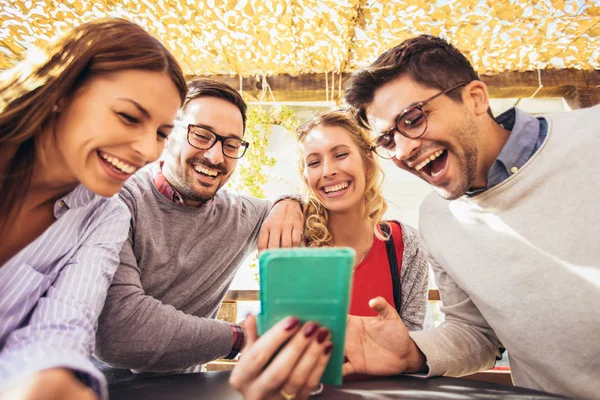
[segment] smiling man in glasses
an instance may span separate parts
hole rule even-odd
[[[420,209],[420,232],[429,250],[446,317],[444,324],[436,329],[409,333],[393,308],[380,298],[370,303],[381,317],[369,319],[350,316],[347,339],[345,373],[396,374],[402,372],[427,372],[430,376],[441,375],[460,376],[491,368],[504,349],[509,353],[514,384],[580,398],[594,398],[600,393],[600,343],[598,332],[600,325],[600,252],[597,235],[600,217],[598,209],[600,163],[596,160],[600,145],[600,107],[536,117],[514,108],[493,119],[487,89],[463,54],[440,38],[421,36],[408,40],[381,55],[370,67],[353,75],[346,90],[346,101],[354,110],[358,118],[374,132],[373,151],[429,183],[438,192],[427,197]]]
[[[244,332],[240,326],[214,319],[237,269],[248,255],[258,247],[288,247],[299,244],[303,225],[302,211],[298,201],[284,200],[275,204],[240,194],[223,188],[234,172],[238,160],[243,157],[250,144],[243,139],[246,122],[246,105],[239,93],[224,83],[207,79],[190,82],[185,102],[178,115],[162,161],[158,164],[133,176],[119,195],[131,211],[131,224],[129,236],[120,254],[120,264],[108,293],[104,309],[99,320],[96,351],[98,357],[112,366],[125,371],[110,370],[109,380],[126,379],[127,369],[143,372],[165,372],[197,369],[197,365],[219,358],[234,358],[244,344]]]

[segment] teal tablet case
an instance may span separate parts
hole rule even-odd
[[[322,378],[323,383],[338,385],[342,384],[342,368],[347,317],[348,313],[352,271],[355,253],[353,249],[347,248],[297,248],[267,250],[259,256],[260,295],[261,311],[257,318],[259,334],[264,333],[279,321],[288,316],[297,316],[302,322],[314,321],[331,330],[331,340],[334,344],[332,355]]]

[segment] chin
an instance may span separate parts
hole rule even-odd
[[[446,200],[455,200],[461,197],[466,193],[467,189],[461,187],[457,188],[447,187],[437,187],[433,186],[434,189],[438,194],[439,195]]]
[[[122,188],[122,184],[121,186],[106,185],[97,185],[99,184],[91,185],[86,185],[84,182],[84,185],[87,189],[96,194],[103,197],[111,197],[119,193],[119,192]]]

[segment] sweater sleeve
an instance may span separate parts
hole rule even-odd
[[[424,323],[427,308],[428,294],[428,263],[425,249],[416,230],[403,224],[402,225],[402,237],[404,244],[404,250],[402,259],[401,278],[401,304],[400,317],[409,330],[409,331],[422,330]]]
[[[270,200],[260,199],[248,196],[244,196],[244,199],[247,204],[248,214],[252,216],[256,221],[256,225],[251,235],[250,241],[252,250],[256,250],[262,226],[265,221],[269,215],[274,205]]]
[[[234,331],[229,323],[212,319],[202,318],[187,314],[146,294],[141,282],[142,268],[138,264],[134,251],[135,223],[138,212],[134,198],[142,194],[123,190],[120,195],[121,199],[129,208],[132,216],[129,236],[120,253],[120,263],[108,292],[104,308],[100,316],[96,340],[96,355],[102,360],[114,367],[132,369],[147,372],[167,372],[183,369],[229,355],[234,344]]]
[[[115,367],[132,369],[147,372],[167,372],[186,368],[225,356],[231,352],[234,342],[232,326],[226,322],[189,315],[146,294],[142,286],[140,277],[141,273],[134,254],[130,235],[121,252],[121,261],[109,290],[104,308],[100,317],[97,335],[96,354],[100,359]]]
[[[441,310],[445,315],[445,322],[435,329],[410,332],[411,337],[419,348],[425,355],[429,369],[428,376],[462,376],[493,367],[497,358],[501,355],[502,344],[470,298],[453,280],[436,261],[430,258],[430,262],[432,266],[443,304]]]

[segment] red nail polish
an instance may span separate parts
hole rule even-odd
[[[324,350],[324,353],[325,355],[329,354],[332,350],[334,346],[333,343],[329,343],[328,346],[327,344]]]
[[[299,323],[299,319],[296,317],[292,317],[286,322],[284,326],[283,325],[284,330],[288,331],[292,330],[296,327],[297,327]]]
[[[327,328],[323,328],[321,329],[320,329],[317,335],[317,342],[319,343],[323,343],[329,333],[329,331]]]
[[[313,322],[309,322],[305,327],[303,332],[306,338],[310,337],[316,332],[319,327],[317,323]]]

